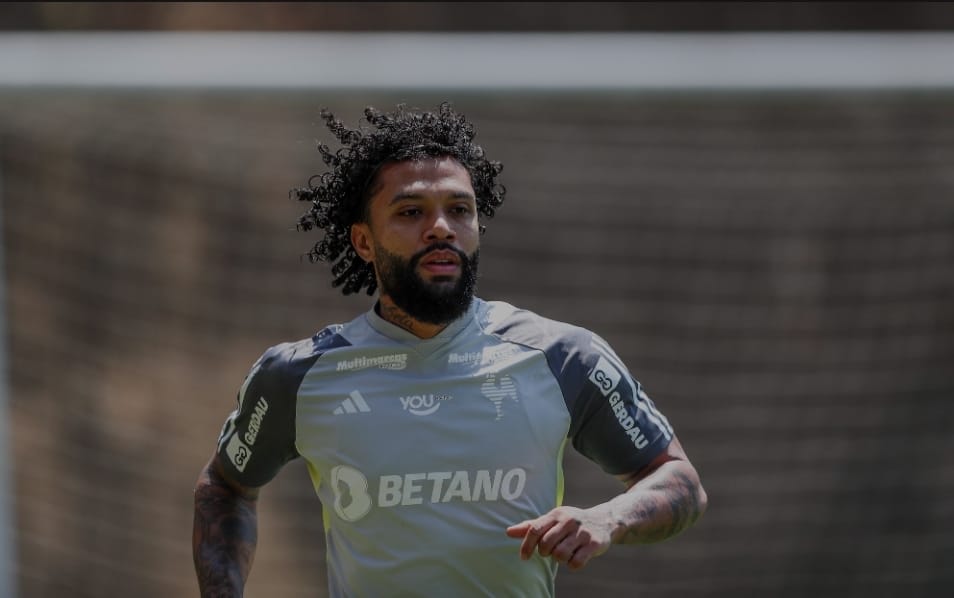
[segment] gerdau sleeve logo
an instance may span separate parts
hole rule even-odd
[[[226,447],[226,453],[238,471],[243,473],[252,454],[251,446],[255,444],[263,421],[268,409],[268,403],[264,397],[260,397],[255,406],[249,420],[246,432],[241,437],[237,429],[233,434]]]
[[[594,369],[590,375],[589,379],[599,388],[603,395],[608,397],[613,390],[617,387],[621,379],[621,373],[601,355]]]
[[[244,443],[241,440],[238,433],[234,433],[226,446],[226,454],[239,472],[244,472],[252,453],[250,448]]]
[[[238,408],[226,421],[219,438],[219,448],[228,439],[225,449],[225,453],[239,472],[244,472],[252,452],[249,446],[254,444],[263,418],[269,406],[264,397],[260,397],[249,422],[249,426],[245,434],[246,442],[243,442],[237,429],[235,422],[243,408],[247,391],[252,381],[261,369],[262,365],[261,359],[252,366],[244,381],[237,396]]]
[[[622,378],[621,372],[601,355],[594,369],[588,379],[599,388],[602,394],[608,398],[614,414],[623,430],[637,449],[642,449],[648,444],[648,440],[635,419],[628,411],[620,392],[616,390]]]

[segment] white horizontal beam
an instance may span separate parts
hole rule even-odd
[[[0,33],[0,86],[249,88],[468,89],[640,90],[668,89],[941,88],[954,87],[954,33],[774,33],[654,34],[632,33],[487,33],[449,34],[427,33],[207,33],[179,32],[63,33]]]

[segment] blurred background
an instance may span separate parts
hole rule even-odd
[[[620,74],[621,85],[496,86],[476,79],[465,86],[327,85],[302,73],[300,85],[234,85],[31,82],[28,75],[51,70],[31,60],[42,54],[2,44],[20,35],[77,34],[76,47],[105,32],[145,36],[159,32],[261,32],[315,35],[378,32],[677,35],[750,34],[781,39],[793,34],[882,34],[950,42],[954,8],[950,3],[684,3],[5,3],[0,11],[0,148],[5,360],[0,501],[2,519],[0,595],[152,598],[198,595],[191,559],[192,488],[249,367],[267,346],[307,336],[329,323],[348,321],[372,302],[333,291],[327,266],[302,258],[318,238],[294,229],[304,207],[287,198],[321,168],[315,143],[331,141],[317,114],[324,105],[354,126],[366,105],[387,109],[400,102],[429,109],[448,99],[474,123],[487,154],[504,162],[508,200],[483,239],[479,293],[591,328],[609,340],[671,421],[710,493],[710,511],[693,529],[659,545],[615,548],[580,573],[560,572],[559,596],[950,597],[954,584],[954,81],[892,85],[918,73],[886,61],[880,69],[888,85],[813,84],[811,67],[804,85],[638,85],[626,73],[651,61],[660,72],[685,71],[677,55],[604,57]],[[262,493],[258,551],[247,594],[274,598],[327,595],[320,507],[302,462],[294,462]],[[568,450],[566,504],[588,507],[618,491],[615,481]],[[413,71],[399,47],[374,59]],[[91,81],[124,56],[115,52],[89,67]],[[346,55],[298,56],[299,60],[348,65]],[[954,55],[927,55],[923,63],[954,62]],[[508,70],[498,52],[487,70]],[[727,62],[727,80],[745,76]]]

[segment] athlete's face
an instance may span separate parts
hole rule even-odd
[[[470,305],[476,285],[479,239],[478,221],[475,194],[468,171],[453,158],[442,157],[385,164],[378,172],[369,202],[367,223],[354,224],[351,233],[352,242],[360,257],[374,264],[382,297],[386,296],[409,315],[417,320],[434,324],[445,324],[463,314]]]

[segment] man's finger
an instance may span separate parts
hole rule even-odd
[[[550,555],[554,560],[560,563],[567,563],[581,547],[578,537],[574,534],[569,534],[554,546]]]
[[[553,526],[555,522],[551,520],[534,520],[528,527],[520,547],[520,555],[523,560],[529,559],[532,555],[538,544],[541,537]]]
[[[570,570],[575,571],[584,567],[593,556],[594,556],[598,546],[592,543],[587,543],[578,548],[573,554],[566,564]]]
[[[543,535],[538,545],[538,550],[542,557],[550,556],[557,546],[569,536],[575,532],[577,525],[573,522],[562,522],[562,523],[554,525]]]
[[[507,535],[512,538],[523,538],[526,534],[529,528],[533,524],[529,521],[524,521],[517,524],[510,526],[505,530]]]

